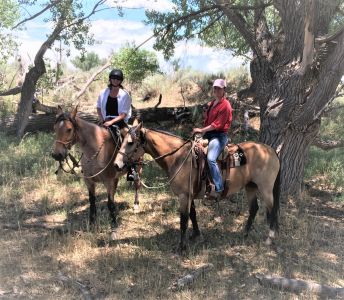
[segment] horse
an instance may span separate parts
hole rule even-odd
[[[103,183],[107,191],[107,205],[110,217],[112,233],[112,237],[115,237],[115,231],[117,227],[118,208],[114,200],[114,195],[118,185],[119,177],[125,174],[126,170],[118,172],[113,164],[115,156],[120,147],[121,137],[113,135],[109,130],[84,120],[77,116],[77,105],[71,113],[63,112],[59,105],[57,112],[54,128],[56,138],[54,142],[53,150],[51,154],[53,158],[61,163],[68,157],[68,151],[75,143],[79,146],[82,152],[81,163],[83,178],[88,190],[90,207],[89,212],[89,221],[92,226],[95,222],[97,212],[95,203],[96,199],[95,192],[96,183]],[[139,206],[138,190],[140,186],[140,182],[137,178],[134,182],[136,192],[135,195],[134,208]],[[123,128],[120,135],[124,136],[128,128]]]
[[[180,240],[179,249],[182,253],[186,248],[186,233],[190,216],[193,230],[190,239],[197,238],[200,234],[196,214],[194,199],[202,197],[205,189],[198,172],[198,167],[193,154],[194,144],[192,140],[185,140],[180,137],[164,131],[143,128],[142,123],[130,129],[125,137],[115,159],[115,165],[120,171],[126,165],[134,163],[145,153],[150,154],[161,168],[167,173],[172,191],[179,198],[180,228]],[[265,204],[267,209],[267,218],[270,228],[266,243],[270,244],[278,231],[279,196],[279,177],[280,163],[276,152],[266,144],[249,141],[238,144],[246,156],[246,164],[234,168],[222,170],[222,174],[226,181],[224,194],[220,195],[224,199],[244,188],[249,205],[249,214],[244,231],[247,237],[259,207],[257,199],[258,194]]]

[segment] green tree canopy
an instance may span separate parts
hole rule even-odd
[[[136,49],[135,46],[130,46],[128,45],[122,48],[121,48],[119,52],[113,55],[112,62],[113,66],[122,70],[127,81],[131,84],[137,84],[141,83],[144,78],[149,75],[159,72],[159,64],[155,53],[145,50],[140,49]]]
[[[14,39],[10,30],[19,19],[20,16],[19,11],[19,5],[17,1],[9,0],[2,0],[0,3],[0,63],[6,62],[9,57],[11,56],[14,50],[18,46]]]
[[[89,52],[84,55],[78,56],[71,60],[72,64],[77,68],[81,69],[83,71],[88,71],[93,68],[98,66],[104,63],[104,61],[100,59],[98,55],[94,52]]]

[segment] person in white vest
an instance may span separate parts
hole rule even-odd
[[[111,129],[114,125],[120,128],[126,127],[132,112],[131,109],[132,100],[128,92],[123,88],[122,83],[124,79],[123,72],[118,69],[113,69],[109,74],[109,82],[108,87],[101,92],[98,98],[97,103],[97,112],[99,119],[103,126]]]
[[[128,92],[123,88],[122,83],[124,79],[122,70],[118,69],[113,69],[109,74],[109,82],[108,87],[101,92],[98,98],[97,103],[97,111],[98,117],[102,126],[108,128],[117,135],[118,128],[128,127],[127,123],[130,117],[132,112],[131,108],[132,100]],[[127,181],[134,181],[136,172],[134,167],[130,167],[132,168],[128,168]]]

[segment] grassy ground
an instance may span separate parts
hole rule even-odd
[[[253,230],[246,240],[242,234],[243,225],[248,215],[246,202],[241,194],[214,207],[206,207],[199,201],[195,201],[202,236],[198,241],[190,242],[186,256],[178,256],[179,229],[178,201],[167,188],[156,190],[142,190],[140,194],[141,211],[137,214],[132,211],[134,195],[132,187],[122,178],[115,197],[120,207],[121,226],[116,241],[111,241],[105,190],[101,185],[97,188],[98,202],[98,229],[90,230],[88,224],[88,193],[81,179],[62,173],[54,174],[58,166],[49,155],[54,137],[49,134],[27,135],[19,145],[14,138],[0,135],[0,270],[0,299],[245,299],[319,299],[315,293],[306,292],[299,295],[261,286],[254,275],[258,273],[270,274],[338,287],[344,287],[343,217],[344,207],[343,190],[344,182],[344,159],[342,150],[324,151],[312,147],[306,172],[306,185],[301,204],[291,200],[281,207],[280,222],[280,235],[272,248],[263,243],[267,233],[264,206],[259,210]],[[156,78],[144,85],[153,90],[156,86],[162,91],[163,99],[161,106],[176,106],[195,98],[194,86],[171,85]],[[199,278],[191,285],[179,290],[171,288],[177,280],[200,267],[211,264],[215,267]],[[341,137],[343,133],[336,125],[343,124],[341,114],[336,115],[324,122],[324,137],[331,139]],[[90,109],[93,114],[97,95],[104,84],[97,81],[81,99],[82,110]],[[144,179],[147,184],[158,185],[167,181],[157,166],[145,167]],[[146,103],[140,100],[146,91],[132,95],[137,108],[154,106],[158,96]],[[71,99],[72,89],[66,89],[54,99]],[[192,124],[184,124],[174,131],[179,133],[186,128]],[[175,82],[186,82],[176,75]],[[53,97],[46,104],[52,105]],[[65,105],[75,105],[66,101]]]
[[[57,165],[49,156],[53,138],[50,134],[39,134],[26,137],[19,145],[12,138],[1,136],[0,211],[0,243],[0,299],[81,299],[90,296],[96,299],[317,299],[316,294],[306,293],[298,295],[261,286],[255,277],[256,273],[272,274],[324,284],[336,287],[344,286],[343,219],[343,201],[337,198],[337,192],[331,189],[312,188],[304,193],[302,204],[295,204],[292,200],[281,208],[280,235],[274,247],[268,247],[263,242],[267,232],[264,208],[259,211],[253,230],[248,238],[244,239],[241,232],[248,213],[246,204],[241,194],[233,198],[233,202],[220,202],[218,206],[207,207],[197,200],[196,205],[202,236],[198,241],[189,243],[187,255],[183,257],[176,253],[179,237],[178,201],[167,189],[153,190],[143,190],[140,196],[141,208],[139,214],[132,211],[134,195],[132,190],[123,177],[116,198],[120,206],[121,224],[117,241],[111,241],[109,237],[109,225],[105,191],[103,187],[98,187],[98,228],[91,232],[88,227],[88,205],[87,192],[83,182],[76,178],[62,173],[54,175]],[[212,264],[214,268],[202,276],[190,286],[177,290],[171,288],[178,279],[207,264]],[[146,183],[155,185],[165,182],[160,170],[153,166],[144,171]]]

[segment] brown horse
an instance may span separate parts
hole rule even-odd
[[[90,209],[89,220],[92,225],[95,221],[96,216],[95,193],[95,186],[97,182],[101,182],[106,186],[108,200],[107,204],[110,214],[111,224],[113,231],[117,226],[117,219],[118,211],[117,206],[114,200],[114,194],[117,188],[119,177],[126,173],[126,169],[119,173],[114,166],[113,161],[120,146],[120,136],[113,137],[109,130],[86,121],[77,116],[77,107],[70,113],[64,113],[59,106],[54,127],[56,138],[54,142],[54,148],[51,156],[56,160],[60,162],[66,159],[69,150],[74,144],[78,144],[82,152],[81,164],[83,175],[81,176],[85,181],[89,194]],[[136,192],[134,205],[139,206],[138,193],[138,189],[140,185],[139,180],[135,180],[135,186]],[[123,137],[128,130],[124,128],[120,131]]]
[[[198,174],[198,168],[192,153],[194,143],[190,140],[185,140],[179,137],[166,132],[143,128],[141,124],[135,127],[132,127],[123,140],[122,145],[115,159],[115,164],[120,171],[126,165],[133,163],[146,152],[152,156],[155,160],[165,171],[169,177],[172,190],[179,198],[181,240],[180,243],[180,250],[186,249],[186,233],[189,216],[192,222],[193,230],[190,238],[194,238],[200,235],[196,217],[196,212],[194,202],[194,198],[203,197],[204,187]],[[245,233],[247,236],[258,209],[257,195],[264,201],[267,208],[267,218],[269,222],[270,230],[267,242],[271,244],[271,240],[275,235],[275,231],[278,231],[279,188],[279,174],[280,164],[276,152],[269,146],[261,143],[251,142],[244,142],[239,144],[246,156],[247,163],[239,167],[228,169],[223,171],[223,175],[227,185],[226,192],[221,198],[226,198],[231,194],[236,193],[244,187],[249,205],[249,215],[245,228]]]

